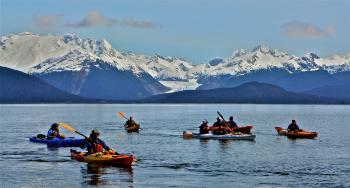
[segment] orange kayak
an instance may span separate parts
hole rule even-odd
[[[317,137],[318,133],[316,132],[299,131],[288,131],[284,129],[281,127],[275,127],[275,128],[279,135],[286,136],[289,138],[304,138],[313,139]]]
[[[107,165],[116,166],[131,167],[133,160],[134,162],[134,157],[131,155],[123,155],[125,154],[118,155],[114,155],[101,153],[97,153],[89,155],[86,155],[86,152],[80,152],[71,149],[71,158],[81,162],[94,163],[103,164]]]

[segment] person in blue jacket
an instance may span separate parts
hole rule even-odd
[[[56,123],[55,123],[53,124],[52,124],[50,129],[48,130],[47,135],[47,139],[57,138],[61,138],[64,139],[65,137],[65,136],[60,134],[59,131],[58,127],[60,126]]]
[[[90,137],[85,140],[82,145],[81,148],[87,148],[87,155],[97,153],[106,151],[110,154],[118,154],[110,148],[105,142],[100,139],[99,140],[100,133],[96,130],[92,130]]]
[[[297,124],[295,120],[292,120],[292,123],[288,126],[287,130],[288,128],[288,131],[300,131],[301,130]]]

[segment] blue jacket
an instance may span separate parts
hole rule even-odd
[[[57,131],[58,135],[56,136],[54,136],[54,130],[53,129],[49,129],[47,133],[47,138],[50,139],[55,137],[59,137],[60,136],[59,131]]]
[[[288,130],[300,130],[299,126],[295,123],[292,123],[288,126]]]

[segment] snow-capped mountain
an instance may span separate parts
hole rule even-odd
[[[328,58],[321,58],[314,53],[308,53],[301,57],[291,55],[276,49],[272,49],[265,45],[260,45],[252,50],[241,49],[234,51],[231,57],[223,58],[216,58],[204,64],[194,65],[181,58],[175,58],[158,55],[150,56],[139,54],[118,52],[105,40],[83,39],[73,34],[67,34],[62,36],[54,35],[37,35],[30,33],[22,33],[17,35],[2,36],[0,42],[0,65],[32,74],[59,88],[72,93],[90,97],[106,97],[111,98],[118,95],[118,87],[128,88],[123,97],[128,93],[132,93],[129,97],[139,98],[159,93],[190,89],[205,89],[221,87],[231,87],[249,81],[262,81],[279,85],[288,89],[294,90],[295,88],[289,86],[292,81],[306,76],[311,84],[295,89],[300,91],[307,87],[314,87],[312,82],[322,82],[327,85],[337,82],[337,73],[350,71],[350,53],[345,55],[335,55]],[[90,96],[89,92],[96,94],[96,86],[92,84],[101,85],[102,82],[107,84],[100,88],[101,94]],[[115,88],[108,91],[109,93],[102,91],[107,88]],[[317,77],[323,79],[309,79]]]
[[[109,63],[120,70],[133,70],[136,74],[143,71],[133,62],[130,62],[124,59],[122,54],[117,51],[104,39],[100,41],[89,39],[83,39],[73,34],[67,34],[62,36],[54,35],[45,35],[43,36],[30,33],[20,33],[22,34],[5,36],[1,37],[0,46],[1,50],[0,51],[1,64],[4,66],[25,72],[32,72],[49,71],[47,70],[35,70],[35,66],[40,64],[45,61],[49,60],[51,63],[51,71],[56,71],[53,66],[56,65],[59,71],[62,67],[59,63],[64,63],[72,69],[72,65],[68,63],[77,63],[86,56],[86,58],[99,59]],[[80,70],[77,66],[74,70]],[[65,61],[64,57],[69,59]]]
[[[141,98],[156,94],[165,92],[169,90],[141,68],[133,61],[131,61],[113,48],[106,40],[97,41],[92,39],[82,39],[75,35],[69,34],[63,36],[49,35],[41,36],[28,33],[21,33],[23,34],[6,36],[1,37],[0,50],[1,66],[7,67],[29,73],[38,77],[52,85],[58,88],[68,92],[86,97],[108,99],[134,99]]]
[[[337,55],[329,58],[319,58],[316,54],[312,53],[305,54],[303,57],[299,57],[282,52],[276,49],[271,49],[265,45],[259,45],[251,51],[249,51],[242,49],[235,51],[231,57],[223,59],[214,59],[208,63],[199,65],[190,71],[193,75],[204,76],[214,76],[225,75],[238,76],[247,74],[261,70],[281,69],[291,73],[322,70],[326,70],[332,73],[343,71],[348,71],[350,67],[350,54],[342,56]]]
[[[344,80],[340,81],[336,78],[335,78],[339,72],[345,72],[350,70],[350,54],[341,56],[336,56],[328,58],[321,58],[314,53],[308,53],[301,57],[291,55],[276,49],[271,49],[265,45],[260,45],[250,51],[242,49],[235,51],[231,57],[223,59],[216,58],[205,64],[200,64],[190,70],[192,75],[197,75],[197,82],[200,86],[196,89],[210,89],[224,87],[233,87],[249,81],[256,81],[269,83],[277,85],[291,91],[303,91],[312,88],[320,87],[325,85],[344,84]],[[346,83],[350,82],[350,77]]]

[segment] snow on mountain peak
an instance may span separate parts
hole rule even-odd
[[[247,53],[247,51],[246,50],[241,48],[242,49],[235,50],[232,54],[232,58],[236,57],[241,56]]]
[[[204,65],[199,65],[195,67],[192,71],[194,75],[203,76],[233,75],[241,75],[260,70],[283,69],[291,73],[296,72],[308,71],[315,70],[316,66],[317,66],[313,60],[319,57],[315,54],[309,54],[309,56],[303,58],[299,58],[295,56],[291,56],[283,52],[276,49],[272,49],[265,45],[259,45],[252,50],[248,51],[242,49],[234,51],[232,56],[228,58],[222,59],[217,59],[211,60],[208,64]]]
[[[1,47],[0,54],[1,65],[25,72],[27,72],[37,65],[49,59],[53,60],[56,58],[67,57],[73,53],[84,52],[83,54],[91,54],[105,61],[114,62],[121,54],[114,49],[105,39],[98,41],[88,38],[84,39],[74,34],[66,34],[62,36],[54,35],[17,34],[19,35],[15,35],[3,36],[0,43]],[[128,62],[126,66],[119,64],[119,67],[126,69],[130,67]]]
[[[64,35],[63,36],[63,41],[66,43],[74,42],[79,45],[82,43],[83,39],[82,39],[77,35],[72,33],[68,33]]]
[[[311,52],[306,54],[301,58],[304,58],[308,59],[308,60],[313,62],[314,61],[317,59],[321,59],[320,58],[317,54]]]
[[[270,47],[264,44],[261,44],[257,46],[258,47],[253,48],[252,52],[259,52],[260,50],[261,53],[265,53],[266,54],[270,52]]]

